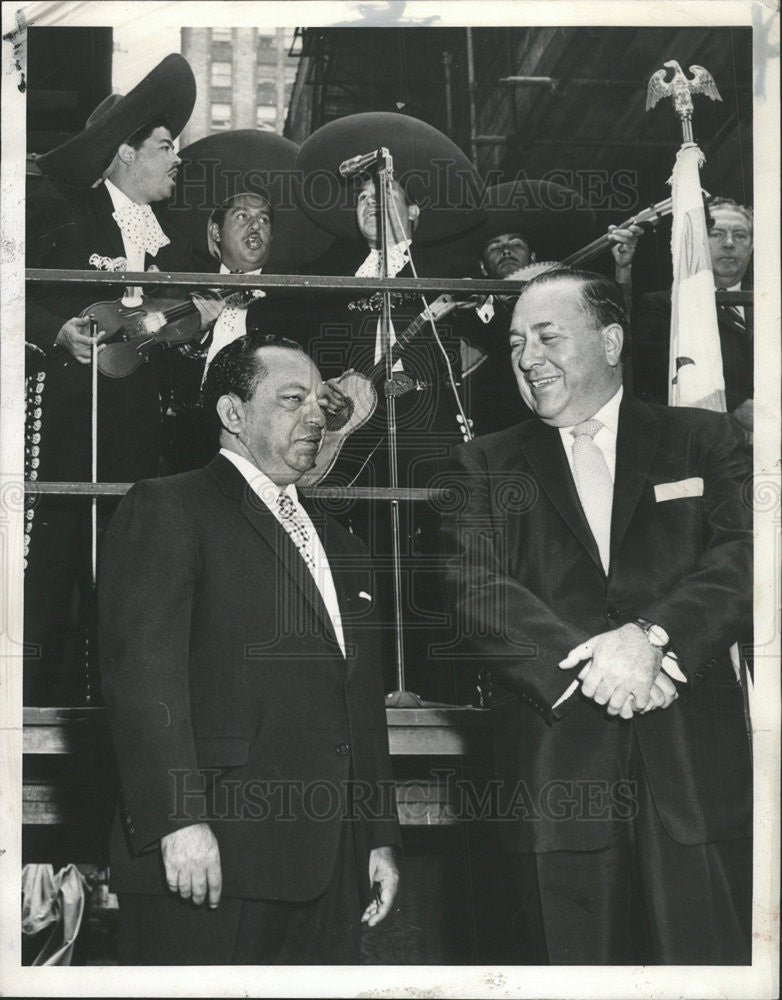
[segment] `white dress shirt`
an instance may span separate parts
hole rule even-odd
[[[388,277],[395,277],[406,266],[410,259],[409,249],[412,241],[408,239],[391,246],[388,253],[388,264],[387,271]],[[373,247],[356,272],[357,277],[380,277],[381,271],[382,251]],[[377,364],[383,356],[383,349],[380,319],[376,331],[376,341],[374,363]],[[396,342],[396,336],[392,320],[389,324],[390,342],[391,349]],[[404,370],[400,359],[394,365],[392,370],[397,372]]]
[[[145,270],[145,256],[148,249],[143,236],[149,235],[150,245],[158,244],[153,257],[161,247],[171,243],[160,227],[149,205],[142,206],[130,199],[115,185],[109,179],[105,179],[104,183],[111,199],[114,210],[113,215],[121,234],[127,262],[127,270],[140,272]],[[137,286],[128,286],[122,300],[125,306],[138,306],[143,300],[142,289]],[[137,234],[135,239],[130,227],[122,225],[121,221],[124,215],[138,216],[141,212],[150,217],[133,227]]]
[[[622,385],[609,401],[589,419],[597,420],[603,425],[594,436],[593,440],[604,456],[612,482],[615,482],[616,451],[619,409],[623,394]],[[572,432],[576,425],[558,428],[572,474],[574,473],[573,452],[574,438]]]
[[[326,553],[316,529],[305,509],[299,502],[295,485],[291,484],[284,489],[295,505],[298,516],[307,528],[315,567],[308,567],[320,593],[334,629],[343,656],[345,656],[345,640],[337,594],[332,574]],[[281,491],[264,473],[244,457],[226,448],[220,448],[220,454],[225,456],[241,473],[253,491],[265,505],[287,533],[288,533],[277,503],[277,498]]]
[[[213,327],[211,340],[207,353],[202,381],[202,385],[209,366],[216,354],[223,348],[246,333],[247,304],[233,304],[229,302],[218,317]],[[265,291],[255,288],[251,293],[253,298],[265,297]],[[248,275],[258,275],[262,273],[262,267],[242,273]],[[221,262],[219,273],[224,274],[233,273]]]
[[[598,421],[603,425],[593,438],[594,443],[601,451],[605,459],[612,482],[615,482],[618,423],[620,406],[623,395],[622,385],[607,403],[590,418]],[[572,432],[575,425],[558,428],[571,472],[574,475],[573,451],[574,439]],[[666,653],[662,660],[662,667],[667,674],[675,680],[686,683],[687,679],[681,670],[673,653]],[[555,703],[553,707],[557,707],[576,691],[580,682],[575,679],[564,693]]]

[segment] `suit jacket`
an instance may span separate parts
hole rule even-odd
[[[448,518],[447,535],[457,551],[451,567],[463,656],[491,670],[495,684],[493,715],[497,772],[503,783],[504,806],[513,822],[505,825],[506,844],[513,850],[599,849],[612,841],[620,824],[633,816],[633,790],[627,783],[629,753],[637,740],[661,822],[676,842],[693,844],[745,835],[751,816],[751,771],[741,692],[727,652],[751,621],[751,535],[742,490],[749,472],[736,430],[728,417],[703,411],[649,405],[625,395],[620,408],[612,527],[610,572],[607,578],[579,502],[559,432],[535,420],[475,441],[456,452],[454,485],[464,498],[462,509]],[[688,682],[670,708],[635,716],[632,721],[608,718],[603,709],[576,693],[555,712],[551,709],[574,677],[556,666],[571,647],[638,616],[659,623],[668,633]],[[689,483],[680,497],[668,499],[662,484]]]
[[[312,899],[325,889],[334,868],[343,817],[350,803],[349,781],[356,783],[357,833],[363,856],[373,847],[399,842],[394,806],[390,804],[390,767],[369,564],[362,545],[330,518],[312,514],[328,554],[345,623],[348,657],[343,659],[321,597],[291,539],[225,456],[217,456],[205,469],[137,484],[121,503],[107,533],[102,554],[99,603],[100,643],[103,686],[115,745],[121,784],[121,808],[111,837],[112,884],[118,892],[166,893],[158,847],[161,836],[195,822],[208,821],[219,842],[226,896],[288,900]]]
[[[668,371],[670,344],[671,298],[670,289],[642,295],[639,303],[633,337],[633,364],[636,394],[646,400],[665,404],[668,400]],[[753,310],[745,309],[745,329],[739,326],[728,310],[717,307],[717,315],[726,392],[727,411],[731,412],[745,400],[754,397]]]

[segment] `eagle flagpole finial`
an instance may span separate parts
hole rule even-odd
[[[683,142],[693,142],[692,123],[693,104],[692,95],[700,92],[713,100],[722,101],[712,76],[705,68],[695,65],[688,67],[693,79],[689,80],[676,60],[670,60],[664,63],[663,68],[654,73],[650,78],[647,90],[646,111],[650,110],[663,98],[672,97],[675,112],[681,119]],[[672,78],[666,82],[668,68],[673,70]]]

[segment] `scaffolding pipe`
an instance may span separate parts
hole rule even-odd
[[[468,90],[470,125],[470,155],[473,166],[477,168],[477,147],[475,139],[476,134],[475,75],[472,28],[466,27]]]

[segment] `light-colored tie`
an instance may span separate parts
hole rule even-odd
[[[309,531],[302,519],[291,496],[283,490],[277,497],[277,503],[281,516],[283,526],[293,541],[311,572],[315,571],[315,563]]]
[[[136,247],[154,258],[161,248],[168,245],[170,241],[161,228],[149,204],[142,205],[129,201],[122,204],[121,208],[113,213],[113,217],[117,223],[124,237]]]
[[[613,484],[604,455],[593,439],[603,425],[599,420],[590,419],[574,427],[571,432],[574,438],[573,451],[574,478],[583,510],[598,547],[604,570],[608,573],[610,553],[610,541],[613,493]]]

